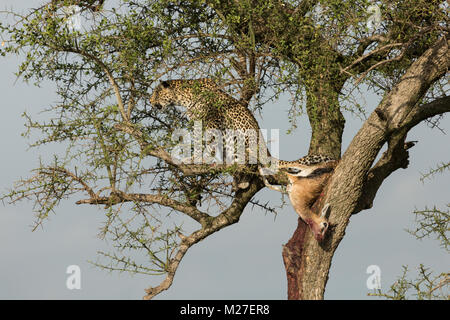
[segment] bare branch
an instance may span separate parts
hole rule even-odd
[[[246,205],[257,192],[263,187],[262,183],[251,183],[247,190],[243,191],[238,191],[233,201],[229,207],[217,216],[209,219],[209,223],[188,236],[181,235],[180,238],[182,239],[177,252],[174,258],[170,260],[167,270],[167,275],[164,281],[160,285],[146,289],[147,294],[144,299],[148,300],[170,287],[173,281],[177,269],[181,260],[190,247],[212,234],[228,226],[238,222],[241,215]]]
[[[344,68],[340,71],[341,74],[346,72],[358,64],[370,57],[381,52],[384,52],[389,50],[394,47],[404,46],[404,43],[399,42],[401,43],[394,43],[385,45],[370,52],[361,56],[352,62],[351,64]]]
[[[77,201],[76,204],[94,204],[92,205],[104,204],[108,206],[112,206],[120,203],[129,202],[137,202],[155,204],[159,204],[173,209],[184,213],[195,220],[202,225],[205,225],[210,217],[209,215],[188,204],[189,203],[183,203],[175,200],[166,195],[157,195],[145,194],[129,193],[131,194],[116,191],[116,192],[107,197],[96,197]]]
[[[406,169],[409,164],[409,154],[407,150],[413,146],[416,142],[409,142],[405,143],[406,134],[399,134],[390,138],[388,142],[388,150],[384,152],[380,159],[369,172],[367,176],[367,179],[364,183],[363,189],[364,191],[362,195],[359,199],[359,202],[353,213],[353,215],[363,210],[371,208],[376,195],[384,180],[395,171],[401,168]]]
[[[363,196],[359,199],[359,203],[354,213],[355,214],[365,209],[371,208],[375,197],[378,190],[381,186],[384,180],[393,172],[401,168],[407,168],[409,161],[409,155],[407,150],[414,146],[415,142],[405,142],[407,132],[416,125],[430,117],[450,111],[450,97],[445,96],[427,104],[415,107],[411,113],[410,112],[401,125],[402,130],[398,130],[398,133],[392,135],[388,141],[388,149],[382,156],[369,172],[363,188],[364,189]]]

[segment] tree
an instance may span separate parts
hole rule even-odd
[[[170,287],[178,266],[189,248],[216,232],[237,222],[249,203],[270,211],[274,209],[253,199],[264,186],[258,173],[246,173],[251,184],[247,189],[231,189],[235,168],[180,164],[171,158],[173,130],[190,125],[175,110],[155,111],[148,102],[151,91],[161,78],[211,78],[226,91],[256,111],[285,92],[292,94],[291,126],[305,109],[312,129],[309,153],[327,155],[341,159],[322,196],[312,207],[319,212],[326,202],[331,205],[329,235],[319,244],[301,219],[290,242],[282,249],[287,274],[289,299],[319,299],[323,297],[334,252],[343,238],[350,216],[372,207],[373,200],[385,179],[397,170],[408,166],[408,151],[415,143],[406,141],[408,131],[418,124],[450,111],[445,78],[450,62],[446,1],[376,1],[288,1],[270,0],[222,1],[210,0],[182,1],[123,0],[101,3],[103,11],[87,10],[92,3],[79,3],[84,21],[82,28],[69,27],[62,9],[72,1],[53,1],[25,15],[13,13],[18,23],[0,26],[5,38],[1,54],[26,52],[27,56],[19,71],[25,81],[48,79],[56,83],[61,102],[48,110],[49,119],[40,122],[27,117],[27,129],[40,131],[43,137],[35,142],[35,146],[56,142],[66,144],[67,152],[49,164],[42,164],[31,178],[22,180],[4,199],[14,202],[24,199],[33,199],[39,225],[62,200],[79,193],[87,194],[77,204],[105,205],[106,216],[103,235],[113,238],[118,253],[103,253],[111,262],[102,266],[109,269],[152,274],[166,274],[166,278],[158,287],[146,289],[148,299]],[[365,117],[365,109],[351,100],[351,90],[360,90],[363,85],[383,96],[382,101],[368,117],[341,157],[345,121],[342,111],[346,108]],[[159,209],[163,207],[196,221],[199,228],[187,234],[177,217],[173,226]],[[149,260],[142,264],[134,255],[136,251],[145,253]],[[375,163],[377,156],[384,145],[388,148]],[[283,177],[275,177],[280,185],[287,182]]]

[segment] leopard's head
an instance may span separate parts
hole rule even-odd
[[[192,104],[194,100],[205,99],[205,92],[208,93],[217,89],[217,87],[211,79],[207,78],[203,78],[199,79],[178,79],[161,81],[159,85],[154,90],[150,100],[153,107],[160,109],[175,105],[185,106],[186,107]]]
[[[168,81],[162,81],[154,90],[150,100],[151,105],[159,109],[162,109],[175,104],[177,100],[177,96],[176,92],[173,87],[173,84]]]

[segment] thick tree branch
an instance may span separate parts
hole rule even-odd
[[[77,201],[76,204],[91,204],[96,205],[103,204],[108,206],[112,206],[120,203],[129,202],[137,202],[162,205],[184,213],[202,225],[206,224],[210,216],[187,203],[183,203],[175,200],[166,195],[139,194],[137,193],[125,193],[117,191],[106,197],[96,197]]]
[[[433,108],[418,107],[417,103],[423,96],[432,83],[445,74],[450,64],[450,56],[448,48],[448,41],[444,36],[432,47],[413,63],[392,91],[387,95],[365,123],[353,140],[335,171],[330,188],[333,192],[333,198],[348,199],[350,195],[359,194],[355,199],[359,199],[363,189],[361,188],[372,163],[382,146],[389,141],[391,150],[388,150],[387,157],[389,153],[404,147],[404,139],[408,129],[421,117],[413,115],[420,114],[422,118],[426,115],[431,116],[434,111],[445,109],[445,98],[427,106]],[[385,163],[386,158],[381,158],[378,169]],[[345,191],[345,197],[340,193]],[[347,209],[353,206],[349,203]],[[410,117],[410,122],[406,121]],[[356,207],[356,202],[352,205]]]
[[[405,118],[399,125],[400,127],[404,127],[409,129],[415,126],[421,122],[427,119],[450,111],[450,96],[445,96],[436,99],[431,102],[421,105],[414,107],[413,109]]]
[[[405,143],[406,134],[401,133],[390,138],[388,142],[388,150],[384,153],[380,159],[369,172],[363,187],[363,192],[353,213],[353,215],[363,210],[371,208],[376,195],[384,180],[395,171],[401,168],[406,169],[409,164],[409,154],[407,150],[413,146],[416,142],[411,142]]]
[[[443,37],[430,48],[410,66],[400,80],[370,116],[353,139],[335,170],[334,174],[325,190],[325,196],[319,200],[319,207],[328,202],[332,207],[329,219],[330,227],[328,236],[320,245],[314,238],[311,232],[306,233],[301,248],[302,252],[297,270],[298,285],[302,294],[299,298],[308,299],[323,299],[325,285],[327,281],[333,255],[344,236],[350,217],[358,206],[364,190],[365,181],[373,162],[383,145],[390,139],[397,138],[397,142],[391,141],[391,150],[398,148],[403,144],[405,133],[404,121],[417,105],[431,85],[447,72],[450,61],[447,38]]]
[[[185,236],[180,234],[181,242],[175,255],[170,261],[167,270],[167,275],[164,281],[157,286],[146,289],[146,295],[144,299],[148,300],[152,298],[163,291],[168,289],[171,285],[178,267],[182,259],[190,247],[214,233],[228,226],[238,222],[247,204],[251,199],[263,186],[263,185],[256,180],[251,183],[249,188],[244,191],[241,190],[237,192],[232,204],[225,210],[217,216],[209,219],[209,224],[194,232],[190,236]]]
[[[365,182],[363,195],[360,199],[359,203],[355,210],[354,214],[366,209],[371,208],[375,197],[378,190],[386,178],[392,173],[398,169],[407,167],[409,163],[408,158],[408,149],[415,145],[414,141],[405,143],[406,133],[416,125],[429,118],[443,113],[450,112],[450,97],[446,96],[435,100],[429,103],[415,107],[402,124],[402,130],[399,130],[395,135],[391,136],[388,142],[388,149],[368,173],[366,182]]]
[[[432,84],[447,73],[450,67],[450,40],[446,37],[442,37],[415,62],[410,67],[400,81],[386,97],[377,109],[383,113],[387,119],[387,127],[389,131],[394,131],[400,129],[408,123],[404,121],[412,114],[416,114],[415,110],[418,106],[417,104]],[[442,108],[441,103],[432,105],[432,109],[439,107]],[[426,114],[426,111],[420,112]]]
[[[392,136],[388,142],[388,149],[374,167],[369,171],[364,188],[364,195],[360,199],[360,203],[355,209],[355,213],[365,209],[371,208],[374,199],[379,188],[385,179],[393,172],[400,168],[406,168],[408,164],[408,154],[407,150],[412,147],[411,143],[403,143],[407,132],[413,127],[422,121],[430,117],[450,111],[450,97],[443,97],[424,105],[415,108],[402,123],[403,128],[399,133]]]

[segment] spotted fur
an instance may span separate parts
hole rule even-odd
[[[245,155],[249,161],[250,150],[249,149],[250,138],[246,133],[247,130],[255,130],[258,148],[265,148],[259,153],[268,158],[264,158],[264,163],[268,163],[271,158],[263,138],[257,121],[247,106],[220,89],[211,79],[206,79],[184,80],[186,79],[162,81],[155,89],[150,99],[150,103],[155,107],[161,109],[169,106],[176,105],[182,106],[186,108],[186,113],[190,120],[201,120],[204,129],[212,129],[221,131],[225,140],[224,145],[232,146],[237,139],[242,139],[245,143],[246,152]],[[251,165],[246,168],[253,172],[257,168]],[[259,160],[257,150],[253,150],[257,154],[253,153],[255,160]]]
[[[316,154],[310,154],[312,155],[307,155],[297,160],[291,161],[279,160],[278,167],[279,169],[283,168],[294,167],[297,165],[313,166],[314,165],[320,164],[324,164],[331,161],[335,161],[335,159],[331,157],[326,155]]]
[[[155,107],[162,108],[173,105],[185,106],[188,117],[192,120],[202,120],[203,124],[206,129],[218,129],[224,132],[226,129],[239,130],[255,129],[259,131],[259,125],[250,110],[242,103],[228,94],[219,89],[215,83],[209,79],[183,80],[174,80],[162,81],[155,89],[150,99],[150,103]]]
[[[258,132],[259,146],[265,149],[260,153],[269,157],[264,159],[264,163],[275,162],[277,170],[284,168],[296,166],[309,166],[327,162],[333,160],[332,158],[324,155],[308,155],[297,160],[293,161],[287,161],[276,159],[271,156],[262,137],[258,123],[253,115],[246,105],[220,89],[211,79],[205,78],[201,79],[188,80],[184,79],[162,81],[154,90],[150,99],[150,103],[155,107],[161,109],[171,106],[176,105],[185,107],[187,116],[192,120],[201,120],[203,125],[204,129],[215,129],[226,133],[227,129],[240,132],[244,136],[246,148],[248,148],[249,143],[249,139],[244,130],[254,130]],[[236,137],[224,135],[225,143],[230,139]],[[273,174],[276,172],[270,171],[264,173],[260,170],[260,174]],[[252,171],[256,169],[251,166],[247,167]]]

